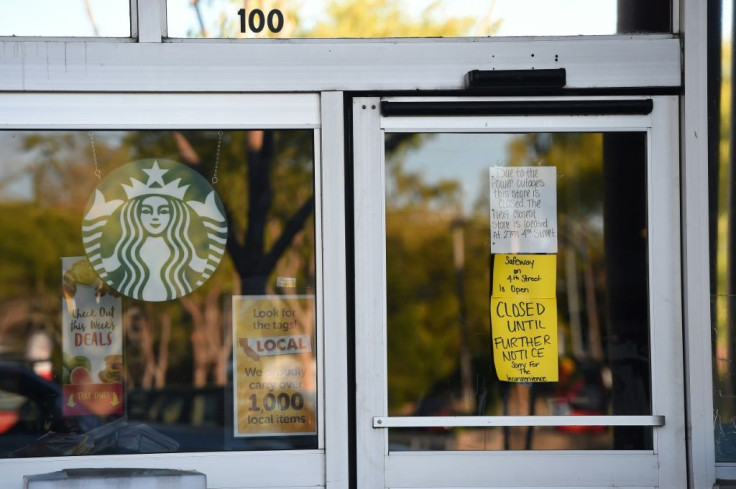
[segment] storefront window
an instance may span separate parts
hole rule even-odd
[[[714,436],[717,462],[736,462],[736,413],[734,400],[736,396],[736,373],[734,361],[734,315],[736,311],[734,300],[734,290],[736,275],[734,265],[734,245],[736,238],[733,183],[735,155],[733,148],[734,134],[732,69],[733,63],[732,40],[732,22],[733,2],[729,0],[716,2],[709,21],[718,23],[710,29],[710,69],[709,84],[711,137],[709,148],[710,167],[711,227],[711,285],[714,359],[713,369],[714,375]]]
[[[64,456],[68,455],[317,448],[317,365],[314,161],[314,133],[309,130],[209,131],[7,131],[0,133],[4,154],[0,163],[3,185],[0,191],[0,347],[0,457]]]
[[[386,218],[389,416],[645,415],[651,414],[650,332],[647,265],[646,132],[625,133],[432,134],[391,133],[386,135]],[[503,226],[492,228],[490,201],[496,198],[488,174],[501,168],[556,169],[551,185],[557,188],[557,252],[548,254],[556,271],[531,273],[530,280],[549,280],[558,311],[544,321],[519,321],[513,328],[536,327],[542,331],[535,341],[549,351],[537,350],[530,355],[549,358],[554,366],[553,381],[506,382],[494,364],[494,352],[500,344],[495,326],[493,248]],[[390,429],[390,450],[652,449],[652,430],[640,427],[564,426],[556,427]],[[524,216],[510,216],[520,222],[535,221],[543,228],[547,218],[535,211],[523,210]],[[527,352],[507,348],[508,359],[529,365]],[[540,189],[551,182],[524,180],[525,188]],[[510,282],[523,289],[533,282]],[[519,259],[535,258],[532,254],[518,254]]]
[[[131,33],[130,0],[69,0],[61,2],[50,0],[35,0],[20,2],[6,0],[2,2],[3,14],[0,18],[0,36],[76,37],[130,37]]]
[[[646,3],[622,0],[602,0],[594,2],[577,0],[492,0],[440,1],[418,0],[407,1],[389,0],[294,0],[274,2],[262,1],[243,3],[221,0],[203,1],[167,0],[168,36],[176,38],[204,37],[223,38],[351,38],[440,37],[531,36],[564,35],[596,35],[645,32],[671,32],[671,2],[659,0]]]

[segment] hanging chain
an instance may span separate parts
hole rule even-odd
[[[216,154],[215,169],[211,181],[212,185],[217,184],[218,180],[218,172],[220,155],[221,149],[221,145],[223,133],[222,131],[218,131],[218,142]]]
[[[218,142],[216,154],[215,169],[211,181],[213,185],[217,184],[218,180],[219,158],[220,160],[221,145],[223,133],[222,131],[218,131]],[[87,132],[90,140],[91,147],[95,170],[94,169],[94,174],[98,179],[98,181],[101,181],[101,171],[99,170],[94,138],[94,132]]]
[[[98,163],[95,146],[94,136],[94,132],[88,132],[88,134],[90,141],[95,170],[94,171],[94,175],[98,178],[98,182],[101,182],[101,172],[98,167]]]

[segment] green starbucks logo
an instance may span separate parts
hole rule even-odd
[[[189,293],[201,286],[211,275],[219,264],[224,253],[227,236],[227,225],[221,200],[206,180],[187,166],[169,160],[143,160],[123,165],[103,180],[88,201],[82,225],[83,244],[89,260],[96,272],[110,287],[131,298],[154,302],[171,300]]]

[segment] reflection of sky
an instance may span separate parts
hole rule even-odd
[[[435,16],[440,20],[455,17],[477,17],[490,15],[492,20],[503,20],[497,34],[503,36],[548,35],[614,34],[616,30],[616,0],[439,0]],[[174,37],[186,37],[198,31],[198,22],[190,0],[167,0],[167,10],[169,17],[169,36]],[[222,17],[230,18],[232,22],[240,22],[237,12],[241,5],[227,0],[200,1],[200,8],[206,27],[213,33]],[[290,0],[287,5],[298,12],[301,30],[307,30],[324,17],[327,0]],[[407,15],[419,16],[434,0],[401,0],[396,2]],[[255,6],[265,4],[262,2],[250,2]]]
[[[425,183],[436,184],[443,180],[455,180],[461,184],[464,213],[468,213],[478,199],[484,197],[484,193],[488,188],[489,166],[503,166],[507,163],[506,148],[507,144],[515,136],[510,134],[454,134],[442,133],[425,137],[424,143],[408,152],[403,166],[407,172],[418,173],[422,176]]]
[[[723,40],[730,41],[732,36],[732,26],[733,4],[733,0],[722,0],[722,36]]]
[[[5,200],[25,200],[29,199],[32,187],[29,168],[33,162],[25,156],[22,147],[23,138],[16,132],[4,132],[0,131],[0,145],[3,155],[0,162],[0,199]]]
[[[502,20],[497,34],[503,36],[538,35],[551,35],[612,34],[616,32],[617,0],[396,0],[397,4],[407,16],[419,16],[427,6],[437,1],[438,8],[434,11],[438,21],[456,17],[490,17],[493,21]],[[83,0],[0,0],[0,35],[93,36],[91,21]],[[92,16],[102,36],[127,37],[130,31],[129,0],[88,0]],[[199,31],[197,18],[191,0],[167,0],[167,14],[169,18],[169,36],[174,37],[186,37]],[[200,0],[199,5],[205,24],[210,32],[217,32],[221,20],[226,19],[231,25],[239,25],[238,11],[244,3],[231,0]],[[299,12],[300,30],[307,30],[324,17],[328,0],[288,0],[281,9]],[[731,0],[724,0],[724,27],[730,32]],[[253,8],[265,5],[268,9],[272,2],[248,2]]]
[[[85,0],[0,0],[0,35],[6,36],[10,35],[27,36],[33,35],[48,36],[94,36],[93,29],[85,5]],[[88,0],[91,12],[101,36],[126,37],[130,36],[130,27],[129,0]]]
[[[459,183],[464,215],[468,216],[478,203],[482,203],[481,210],[487,213],[489,204],[489,167],[507,166],[509,158],[507,151],[509,143],[521,134],[487,133],[483,134],[439,133],[425,136],[420,145],[407,151],[403,164],[404,172],[421,175],[423,184],[436,185],[442,181],[454,181]],[[587,227],[603,232],[603,213],[593,213],[587,216]],[[564,176],[562,168],[558,166],[557,173],[558,183]],[[542,140],[550,134],[541,133],[537,136]]]
[[[46,163],[36,151],[27,151],[23,149],[23,144],[26,137],[32,135],[46,135],[51,136],[65,134],[61,131],[0,131],[0,148],[2,148],[2,157],[0,157],[0,200],[30,200],[34,198],[33,193],[32,174],[34,165],[41,163]],[[97,145],[104,145],[110,148],[119,147],[126,132],[112,131],[97,131],[93,133]],[[84,135],[83,141],[87,145],[88,132],[73,131],[71,132]],[[91,161],[91,145],[82,149],[90,152]],[[90,173],[94,173],[94,167],[90,165]]]

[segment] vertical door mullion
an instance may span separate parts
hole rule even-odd
[[[677,99],[673,97],[662,97],[657,100],[652,116],[648,160],[647,185],[649,249],[650,343],[653,413],[665,415],[665,426],[654,430],[654,446],[658,459],[660,487],[687,487],[684,406],[685,399],[684,384],[683,339],[680,228],[680,195],[679,152],[677,143],[678,125]]]
[[[320,99],[322,128],[319,144],[321,155],[320,171],[316,181],[322,182],[320,187],[321,201],[321,246],[317,255],[320,259],[323,272],[322,305],[323,326],[322,330],[324,362],[322,372],[324,391],[324,434],[326,489],[348,488],[349,479],[348,420],[347,398],[348,394],[347,381],[347,301],[346,292],[345,187],[343,97],[342,92],[327,92],[322,94]]]
[[[386,337],[385,230],[384,196],[383,139],[379,124],[380,115],[378,98],[356,98],[353,102],[354,145],[355,257],[356,377],[357,390],[356,395],[357,478],[359,489],[380,489],[385,487],[385,456],[387,452],[386,430],[373,429],[371,421],[373,416],[387,415],[386,388],[386,364],[385,359]]]

